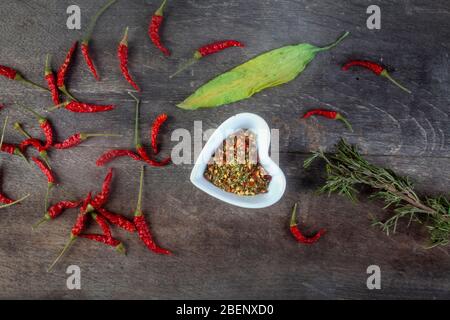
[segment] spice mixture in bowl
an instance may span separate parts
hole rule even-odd
[[[267,193],[271,177],[259,162],[258,159],[255,134],[249,130],[245,130],[241,129],[224,140],[222,144],[216,151],[209,162],[204,173],[204,177],[213,184],[225,191],[237,194],[243,196],[252,196],[262,193]]]

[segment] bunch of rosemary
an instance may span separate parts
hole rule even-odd
[[[304,162],[304,168],[309,167],[314,160],[318,158],[323,159],[326,163],[327,179],[325,185],[320,188],[319,192],[331,193],[335,192],[346,196],[352,200],[356,200],[357,189],[358,185],[367,185],[373,189],[372,198],[381,198],[386,204],[385,209],[393,206],[393,214],[386,222],[376,222],[387,234],[391,232],[395,233],[399,219],[408,217],[409,223],[414,222],[422,223],[427,227],[431,243],[431,247],[448,245],[450,241],[450,200],[442,197],[431,198],[427,197],[421,198],[414,192],[413,185],[409,179],[397,175],[391,170],[376,166],[366,161],[360,154],[355,146],[350,145],[342,139],[336,146],[336,153],[327,156],[323,151],[317,151]]]

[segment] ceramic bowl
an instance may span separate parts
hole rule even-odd
[[[269,127],[265,120],[259,116],[251,113],[240,113],[228,119],[219,126],[206,143],[197,160],[191,173],[190,180],[197,188],[218,199],[236,206],[247,208],[262,208],[270,206],[280,200],[285,191],[286,183],[285,176],[277,164],[270,158],[269,154],[270,138],[271,136]],[[256,134],[256,142],[259,161],[263,167],[272,178],[268,188],[268,192],[263,194],[259,194],[252,196],[242,196],[227,192],[215,186],[204,177],[204,173],[208,163],[217,149],[228,136],[240,130],[241,129],[247,129]]]

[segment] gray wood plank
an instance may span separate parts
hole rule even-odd
[[[116,47],[126,25],[130,27],[130,69],[143,89],[142,124],[144,134],[153,118],[163,111],[171,116],[162,141],[162,154],[168,154],[176,142],[170,140],[170,133],[179,127],[193,132],[193,122],[201,119],[204,129],[214,128],[230,116],[240,112],[254,112],[265,118],[271,127],[280,130],[280,166],[287,175],[288,185],[284,198],[272,207],[260,210],[249,210],[233,207],[215,200],[193,187],[189,181],[191,164],[147,169],[144,207],[158,241],[177,253],[174,257],[161,257],[148,252],[134,235],[115,230],[115,234],[124,241],[129,251],[126,258],[95,243],[79,240],[52,274],[45,271],[67,239],[76,211],[70,211],[58,220],[32,232],[31,226],[41,215],[46,183],[43,177],[20,159],[1,154],[2,190],[13,198],[31,192],[31,197],[21,205],[2,211],[0,218],[0,298],[263,298],[267,299],[332,298],[450,298],[450,280],[444,270],[449,269],[448,250],[424,250],[425,230],[414,226],[388,238],[370,225],[369,215],[386,216],[381,203],[368,201],[364,193],[357,205],[337,196],[319,196],[313,193],[323,180],[323,169],[316,165],[311,171],[302,170],[301,164],[309,152],[318,148],[331,149],[340,136],[358,144],[370,160],[409,176],[415,181],[420,192],[431,195],[448,193],[450,147],[448,50],[450,46],[449,9],[447,1],[379,1],[382,11],[382,31],[368,31],[365,26],[367,1],[222,1],[174,1],[169,2],[163,38],[174,55],[167,60],[151,44],[146,33],[149,18],[159,1],[119,1],[99,22],[92,44],[93,55],[102,78],[102,82],[94,82],[78,52],[68,82],[73,93],[84,101],[118,104],[116,110],[105,114],[79,115],[60,110],[47,115],[56,126],[59,140],[76,132],[117,132],[125,136],[113,139],[93,139],[72,150],[50,153],[52,164],[61,184],[52,195],[53,201],[68,197],[80,197],[100,187],[106,169],[95,167],[94,161],[105,149],[132,147],[134,104],[126,92],[130,88],[121,76],[116,57]],[[303,42],[324,45],[332,41],[345,29],[352,35],[336,49],[319,55],[299,78],[289,84],[260,93],[248,100],[215,109],[190,112],[177,109],[175,105],[208,79],[262,52],[288,44]],[[0,63],[18,68],[30,79],[41,83],[45,54],[52,53],[54,69],[61,63],[71,43],[82,36],[82,31],[69,31],[65,26],[65,9],[72,1],[7,1],[0,5]],[[131,215],[136,197],[139,164],[124,159],[111,164],[116,170],[109,210]],[[178,77],[169,80],[168,76],[202,44],[225,38],[235,38],[246,43],[246,49],[234,49],[206,58]],[[391,74],[412,90],[413,95],[407,95],[383,79],[362,70],[343,72],[338,69],[346,59],[354,57],[374,59],[396,68]],[[20,101],[42,111],[52,103],[47,94],[0,78],[0,102]],[[299,200],[302,224],[311,232],[320,227],[328,228],[329,234],[314,247],[302,247],[293,242],[287,230],[292,203]],[[355,133],[347,132],[341,124],[319,119],[299,120],[304,111],[314,107],[334,108],[344,113],[353,124]],[[65,267],[77,263],[82,269],[82,291],[68,291],[65,285]],[[381,265],[383,290],[374,292],[366,289],[366,267],[372,264]],[[21,121],[33,135],[42,136],[32,117],[9,107],[0,113],[1,120],[7,112],[13,121]],[[78,0],[85,24],[102,1]],[[19,142],[22,138],[9,127],[5,142]]]

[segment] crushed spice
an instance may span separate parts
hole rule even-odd
[[[267,192],[271,178],[259,162],[257,154],[256,139],[256,135],[249,130],[243,130],[241,129],[228,137],[216,151],[208,164],[203,176],[216,186],[228,192],[244,196],[251,196]]]

